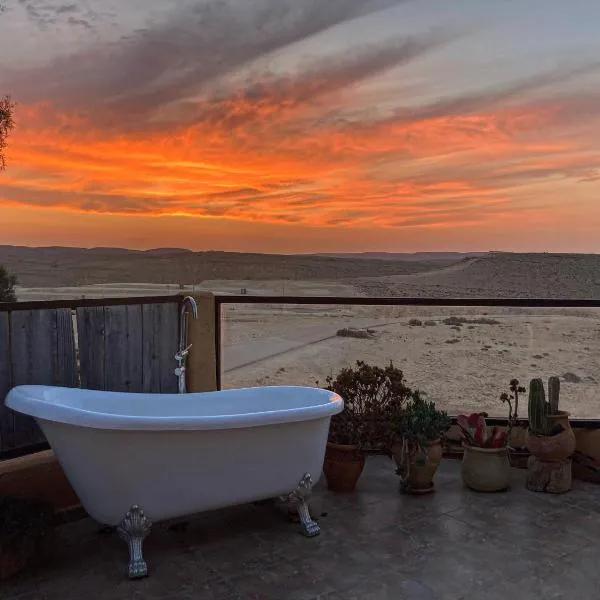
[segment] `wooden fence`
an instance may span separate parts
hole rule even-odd
[[[0,304],[0,455],[45,442],[44,437],[33,419],[10,410],[4,406],[4,397],[13,386],[25,384],[37,384],[119,391],[177,393],[177,379],[174,373],[176,365],[174,358],[178,346],[180,296],[129,299],[127,303],[122,299],[63,302],[42,302],[6,305]]]

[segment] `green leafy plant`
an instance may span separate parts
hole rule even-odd
[[[420,392],[417,390],[411,393],[411,397],[404,407],[400,407],[394,413],[392,419],[392,429],[395,436],[408,444],[410,450],[419,450],[424,451],[427,445],[443,436],[451,424],[451,420],[445,411],[437,409],[434,402],[423,399]]]
[[[344,399],[344,411],[332,417],[329,433],[329,441],[334,443],[358,446],[362,451],[375,451],[388,453],[393,433],[391,427],[391,416],[412,396],[412,391],[406,384],[403,372],[391,363],[385,368],[369,365],[362,361],[357,361],[355,366],[342,369],[336,377],[328,377],[326,381],[328,389],[339,394]]]

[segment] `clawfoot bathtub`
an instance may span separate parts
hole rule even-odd
[[[142,553],[142,542],[149,532],[151,523],[232,505],[279,497],[295,504],[300,518],[302,532],[308,536],[318,535],[320,526],[310,517],[307,501],[312,487],[320,478],[331,416],[342,411],[344,401],[336,394],[319,388],[272,386],[188,394],[138,394],[43,386],[17,386],[10,391],[5,402],[11,409],[35,417],[87,513],[100,523],[117,527],[118,534],[128,543],[130,552],[129,577],[141,577],[148,573]]]

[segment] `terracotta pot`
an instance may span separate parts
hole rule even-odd
[[[576,440],[575,435],[569,423],[569,413],[561,410],[557,415],[553,415],[549,417],[562,426],[563,430],[558,435],[546,436],[533,434],[530,430],[527,431],[526,442],[527,447],[531,453],[537,457],[541,462],[559,462],[564,460],[571,456],[575,450],[576,446]]]
[[[482,448],[474,446],[465,445],[463,458],[461,466],[461,475],[464,484],[471,489],[482,492],[493,492],[505,490],[509,487],[510,479],[510,466],[508,448]]]
[[[426,447],[426,455],[418,451],[410,458],[408,476],[402,481],[402,490],[409,493],[423,493],[430,492],[434,490],[433,478],[442,459],[442,450],[441,439],[430,442]],[[392,447],[392,451],[396,467],[403,468],[402,443],[395,443]]]
[[[354,491],[364,467],[365,461],[364,455],[356,445],[345,445],[328,442],[327,444],[323,469],[328,487],[331,491],[338,492],[350,492]]]

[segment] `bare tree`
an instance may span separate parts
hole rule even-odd
[[[16,302],[17,300],[15,291],[15,287],[17,284],[17,277],[9,273],[3,265],[0,265],[0,303],[7,302]]]
[[[0,98],[0,170],[4,169],[6,165],[6,160],[5,151],[7,144],[7,139],[10,132],[14,127],[14,104],[9,96],[5,96],[4,98]]]

